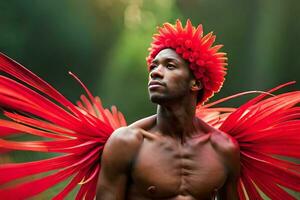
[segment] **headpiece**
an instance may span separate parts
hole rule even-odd
[[[147,58],[148,69],[155,56],[162,50],[168,48],[172,49],[184,59],[189,62],[189,66],[193,73],[196,79],[201,81],[204,90],[202,98],[198,103],[202,103],[208,100],[215,93],[219,91],[222,86],[225,79],[227,60],[226,53],[217,51],[224,45],[218,45],[212,46],[215,40],[216,36],[211,32],[204,36],[203,35],[203,29],[201,24],[196,28],[192,25],[190,20],[188,19],[185,27],[183,27],[181,21],[177,20],[175,25],[168,23],[164,23],[162,27],[158,27],[158,33],[153,35],[153,40],[149,49],[149,54]]]

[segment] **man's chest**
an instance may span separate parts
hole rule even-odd
[[[137,190],[146,195],[149,195],[157,197],[164,197],[182,195],[202,196],[210,193],[221,186],[224,182],[226,178],[226,170],[220,157],[210,144],[209,141],[201,142],[194,141],[183,144],[177,143],[171,140],[158,141],[146,139],[140,149],[132,168],[132,180]]]

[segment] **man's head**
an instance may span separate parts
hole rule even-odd
[[[182,27],[181,21],[177,20],[175,25],[167,23],[163,24],[163,27],[158,28],[158,34],[154,34],[153,41],[149,50],[150,52],[147,58],[148,70],[156,57],[158,55],[165,49],[171,49],[176,52],[177,55],[186,62],[186,64],[192,72],[196,83],[200,84],[202,88],[199,92],[198,99],[199,99],[198,103],[202,103],[208,100],[214,93],[219,91],[225,79],[226,72],[227,58],[225,57],[225,53],[218,52],[222,45],[211,46],[215,40],[215,36],[210,33],[205,36],[203,34],[202,25],[200,25],[196,28],[192,26],[190,20],[187,20],[186,26]]]
[[[168,48],[160,51],[152,61],[149,67],[149,80],[148,87],[150,98],[152,102],[161,104],[165,102],[176,101],[180,100],[188,96],[194,98],[196,102],[198,92],[202,89],[201,82],[196,79],[193,74],[189,67],[189,63],[188,63],[172,49]]]

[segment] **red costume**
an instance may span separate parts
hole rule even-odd
[[[119,127],[127,125],[123,116],[114,106],[110,111],[102,107],[100,99],[93,96],[75,75],[71,74],[86,90],[88,98],[82,94],[81,99],[75,106],[50,85],[34,74],[16,62],[0,53],[0,70],[10,75],[15,79],[0,75],[0,105],[4,110],[4,115],[10,119],[0,119],[0,150],[25,150],[41,152],[63,153],[53,158],[38,161],[23,163],[9,163],[0,165],[0,197],[4,199],[24,199],[35,195],[71,177],[69,181],[53,199],[62,199],[79,184],[81,186],[77,194],[76,199],[94,199],[99,171],[101,170],[100,159],[104,145],[112,132]],[[147,59],[148,65],[159,51],[165,48],[172,48],[188,62],[195,76],[204,85],[204,92],[196,112],[197,116],[211,125],[232,136],[239,143],[241,159],[241,173],[238,186],[239,199],[262,200],[261,191],[272,199],[297,199],[286,192],[285,187],[300,192],[300,165],[288,160],[284,157],[300,158],[300,109],[298,105],[300,101],[300,91],[296,91],[275,95],[271,93],[291,83],[284,84],[267,92],[260,92],[260,95],[237,108],[212,108],[218,103],[250,92],[246,92],[205,105],[200,105],[215,93],[219,91],[224,81],[226,61],[225,53],[218,52],[222,45],[211,46],[216,38],[211,33],[203,37],[202,25],[194,28],[189,20],[184,28],[179,19],[174,26],[166,22],[155,36]],[[20,133],[31,134],[48,139],[37,141],[16,141],[6,140],[3,136]],[[50,174],[35,176],[44,172],[50,172]]]

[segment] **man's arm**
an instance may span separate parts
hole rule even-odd
[[[218,194],[218,200],[238,200],[238,194],[237,189],[238,181],[240,174],[240,152],[238,143],[231,137],[225,133],[221,132],[217,132],[219,133],[214,134],[214,141],[218,150],[220,153],[224,161],[225,166],[227,170],[227,177],[226,181],[223,186],[219,189]]]
[[[219,190],[218,195],[218,200],[236,200],[240,199],[238,197],[237,187],[238,177],[236,176],[230,177],[229,176],[225,183],[223,187]]]
[[[97,187],[97,194],[96,196],[98,200],[121,200],[125,199],[126,188],[127,178],[131,163],[135,156],[143,139],[142,135],[138,133],[132,129],[128,128],[120,128],[113,133],[109,139],[106,144],[102,155],[101,166],[101,170],[99,176]]]

